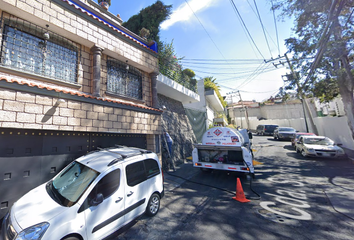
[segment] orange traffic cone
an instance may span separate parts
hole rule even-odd
[[[237,178],[236,195],[235,197],[232,197],[233,199],[238,201],[241,202],[245,203],[246,202],[250,202],[250,200],[246,199],[245,194],[244,194],[242,186],[239,178]]]

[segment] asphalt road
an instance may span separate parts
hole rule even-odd
[[[121,230],[114,239],[170,239],[198,240],[203,239],[243,240],[274,239],[293,239],[350,240],[354,238],[354,219],[336,211],[326,193],[339,181],[354,181],[354,164],[348,160],[310,159],[305,159],[294,151],[288,141],[274,141],[271,137],[261,136],[255,136],[253,140],[255,159],[262,164],[256,166],[256,178],[251,182],[247,177],[225,172],[216,172],[208,173],[196,172],[190,179],[171,191],[167,191],[160,210],[156,217],[150,218],[143,216],[129,226]],[[252,202],[242,203],[234,200],[236,185],[236,180],[239,176],[246,196]],[[253,191],[260,195],[260,199]],[[354,191],[353,187],[349,190]]]

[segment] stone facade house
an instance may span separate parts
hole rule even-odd
[[[67,164],[75,158],[100,147],[109,147],[117,144],[144,148],[160,154],[161,117],[162,111],[157,108],[158,104],[156,86],[156,79],[158,74],[157,43],[150,43],[121,26],[122,20],[91,0],[0,0],[0,143],[0,220],[15,200],[30,189],[51,178]]]

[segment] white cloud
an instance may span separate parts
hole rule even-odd
[[[192,18],[194,18],[194,13],[196,13],[204,10],[212,6],[214,2],[215,3],[219,1],[217,0],[189,0],[188,3],[189,4],[185,3],[181,4],[175,11],[174,10],[170,16],[170,18],[163,22],[162,22],[160,26],[162,30],[166,30],[170,27],[176,23],[181,22],[186,22],[188,21]]]

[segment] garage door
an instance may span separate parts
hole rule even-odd
[[[146,135],[138,134],[119,134],[97,133],[71,132],[10,129],[0,129],[0,212],[0,219],[4,216],[14,202],[24,194],[33,188],[47,181],[56,175],[65,166],[76,158],[100,147],[104,148],[113,146],[117,144],[122,145],[142,148],[146,148]]]

